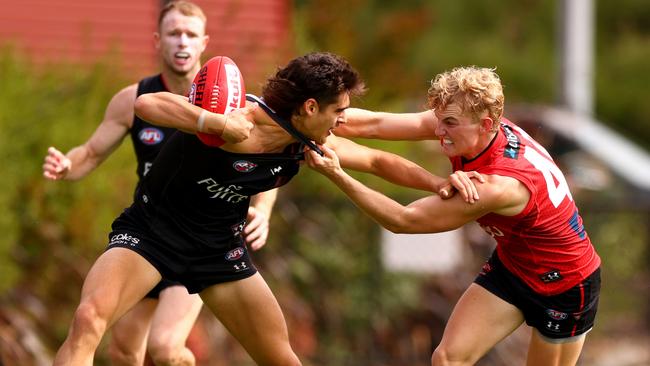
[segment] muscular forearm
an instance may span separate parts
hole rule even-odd
[[[372,173],[392,183],[403,186],[437,193],[440,187],[445,181],[445,179],[432,174],[420,166],[408,160],[393,154],[386,154],[374,163],[374,170]]]
[[[199,107],[187,102],[186,98],[170,93],[165,92],[144,94],[136,99],[134,109],[137,116],[151,123],[161,126],[175,128],[183,131],[189,133],[203,132],[209,134],[222,135],[226,122],[226,117],[220,114],[209,113],[205,113],[203,119],[203,123],[198,123],[199,117],[204,110]]]
[[[278,189],[277,188],[272,190],[263,192],[257,194],[251,198],[251,206],[260,211],[263,212],[266,216],[270,218],[273,207],[275,203],[277,197],[277,193]]]
[[[436,121],[435,116],[431,111],[426,111],[415,113],[401,113],[375,112],[361,109],[351,108],[346,111],[346,123],[340,125],[333,131],[336,135],[344,137],[351,137],[391,140],[413,140],[436,139],[435,130]]]
[[[388,230],[395,233],[404,232],[407,223],[404,217],[407,208],[397,202],[382,194],[365,186],[355,179],[350,176],[342,169],[338,169],[335,173],[326,176],[341,189],[358,207],[382,226]]]

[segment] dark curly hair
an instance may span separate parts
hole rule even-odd
[[[340,56],[325,52],[314,52],[293,59],[284,68],[279,68],[275,75],[268,79],[262,90],[263,100],[281,117],[289,121],[292,116],[307,99],[313,98],[323,107],[335,102],[341,93],[347,92],[352,96],[362,95],[365,90],[365,85],[357,71],[353,69],[349,63]]]

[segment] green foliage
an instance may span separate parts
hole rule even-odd
[[[104,108],[114,93],[127,82],[116,77],[119,73],[100,64],[91,70],[65,65],[33,65],[9,48],[0,53],[0,136],[0,158],[3,162],[3,178],[0,182],[0,203],[6,210],[0,218],[0,231],[4,232],[0,240],[0,297],[16,297],[15,289],[35,295],[49,311],[40,320],[49,323],[44,328],[54,344],[59,344],[66,332],[71,313],[78,298],[81,283],[91,262],[104,248],[110,224],[117,213],[130,202],[130,195],[135,183],[135,167],[130,149],[119,149],[110,160],[85,180],[77,183],[48,181],[43,178],[41,167],[49,145],[65,151],[86,141],[103,116]]]

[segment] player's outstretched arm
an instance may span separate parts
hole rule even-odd
[[[492,211],[496,205],[502,205],[499,200],[502,195],[498,192],[486,194],[485,184],[479,184],[482,197],[480,205],[469,205],[458,195],[447,200],[443,200],[437,195],[432,195],[413,202],[407,206],[403,205],[380,193],[367,187],[348,175],[341,167],[336,154],[332,149],[324,146],[325,155],[322,157],[312,151],[307,152],[306,159],[309,166],[323,174],[339,187],[357,206],[386,229],[396,233],[429,233],[447,231],[457,228]]]
[[[438,139],[435,133],[437,119],[431,110],[415,113],[400,113],[378,112],[355,108],[346,109],[346,119],[345,123],[341,123],[334,131],[337,136],[354,138],[352,137],[391,140],[415,140]]]
[[[57,180],[77,180],[84,177],[100,165],[122,142],[131,127],[133,120],[133,107],[137,91],[137,84],[133,84],[118,92],[111,100],[106,109],[104,118],[88,141],[72,149],[65,155],[54,147],[50,147],[44,159],[43,170],[43,175],[46,179]]]
[[[253,127],[250,116],[257,105],[253,103],[243,108],[237,109],[227,115],[212,113],[188,102],[186,97],[167,92],[147,93],[137,97],[135,104],[135,114],[144,120],[157,125],[175,128],[185,132],[195,134],[199,132],[221,136],[226,142],[233,143],[240,142],[248,138]]]

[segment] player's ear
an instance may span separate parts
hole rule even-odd
[[[209,35],[204,35],[203,41],[202,48],[201,52],[204,52],[207,47],[208,44],[210,39]]]
[[[483,132],[492,132],[494,129],[494,122],[492,118],[488,116],[485,116],[480,119],[480,130]]]
[[[309,115],[314,114],[318,112],[318,102],[313,98],[308,98],[303,104],[302,108],[305,113],[305,114]]]
[[[153,35],[153,40],[155,49],[158,50],[160,49],[160,35],[158,32],[154,32]]]

